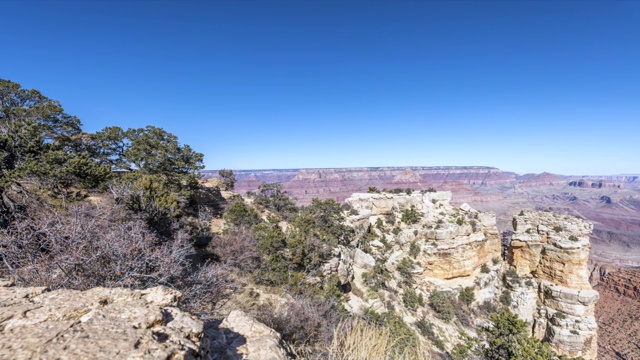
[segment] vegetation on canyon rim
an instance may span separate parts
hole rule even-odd
[[[298,207],[279,184],[262,184],[256,193],[248,193],[249,202],[238,196],[226,201],[218,188],[204,187],[199,181],[199,172],[203,167],[203,155],[180,143],[175,135],[153,126],[134,129],[107,127],[95,133],[83,132],[79,119],[64,112],[60,104],[35,90],[24,89],[17,83],[0,79],[0,250],[2,273],[14,277],[18,284],[54,288],[88,289],[95,286],[141,288],[162,285],[180,289],[184,295],[182,307],[204,318],[214,318],[217,303],[248,283],[285,293],[293,300],[286,311],[276,311],[268,305],[248,310],[261,321],[278,331],[297,355],[310,357],[351,358],[421,358],[429,351],[402,317],[392,312],[381,314],[369,310],[361,319],[348,314],[343,305],[348,290],[340,287],[336,277],[323,275],[321,266],[331,259],[335,247],[355,244],[364,249],[374,240],[371,229],[360,231],[344,224],[345,216],[351,212],[334,201],[314,199],[309,206]],[[479,331],[479,339],[468,338],[465,346],[457,346],[449,355],[455,358],[518,359],[548,359],[551,353],[547,345],[525,335],[526,324],[503,307],[499,312],[494,303],[489,320],[493,325]],[[438,319],[469,325],[469,306],[474,300],[472,289],[465,289],[456,299],[444,292],[433,291],[426,300],[412,289],[414,263],[407,258],[398,265],[403,287],[402,302],[413,311],[428,304]],[[391,279],[388,269],[378,263],[364,276],[371,289],[385,288]],[[423,319],[413,325],[441,351],[445,348],[432,324]],[[418,223],[422,214],[413,206],[403,212],[400,221],[408,225]],[[216,235],[210,231],[210,219],[222,216],[226,224],[224,232]],[[236,181],[232,171],[220,171],[224,190],[232,190]],[[415,259],[421,249],[414,247],[411,251]],[[386,222],[396,225],[396,219],[388,217]],[[411,194],[411,189],[391,192]],[[377,226],[389,232],[382,221]],[[363,349],[359,342],[373,345]]]

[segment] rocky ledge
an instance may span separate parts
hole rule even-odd
[[[86,291],[64,290],[48,291],[43,287],[22,288],[13,286],[1,286],[0,291],[0,327],[2,331],[2,340],[0,344],[0,358],[28,359],[37,358],[89,358],[192,359],[200,357],[203,332],[203,323],[176,307],[180,292],[162,287],[156,287],[141,291],[118,288],[94,288]]]
[[[182,311],[176,307],[181,296],[180,292],[164,287],[156,287],[143,290],[133,290],[121,288],[95,288],[85,291],[63,289],[50,291],[43,287],[16,287],[6,280],[0,280],[0,359],[173,359],[264,359],[283,360],[288,357],[279,334],[240,311],[233,311],[218,325],[207,325],[192,315]]]

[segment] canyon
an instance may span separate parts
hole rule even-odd
[[[301,204],[307,204],[315,197],[323,199],[328,198],[341,202],[356,192],[367,192],[370,187],[381,189],[409,188],[415,190],[434,189],[452,192],[452,203],[457,204],[467,203],[478,210],[496,212],[499,232],[512,230],[511,218],[522,209],[547,210],[583,218],[593,223],[591,258],[598,262],[626,266],[640,266],[640,175],[568,176],[548,173],[520,175],[492,167],[470,166],[465,167],[390,167],[264,170],[233,170],[237,180],[235,190],[241,194],[256,190],[260,184],[279,182],[287,192]],[[217,177],[217,171],[203,171],[203,178]]]
[[[507,235],[507,240],[516,239],[511,261],[519,261],[522,266],[524,257],[517,253],[517,246],[528,248],[533,244],[522,240],[529,240],[525,225],[514,232],[514,219],[522,209],[549,211],[584,219],[593,224],[588,255],[591,285],[599,292],[599,301],[586,306],[586,312],[595,314],[598,325],[598,359],[640,359],[640,317],[640,301],[640,175],[570,176],[547,173],[521,175],[491,167],[471,167],[396,167],[321,169],[256,170],[236,170],[236,191],[243,194],[256,190],[261,183],[281,182],[286,191],[301,204],[308,204],[313,197],[329,198],[342,202],[356,192],[366,193],[371,186],[380,189],[410,188],[417,191],[431,188],[452,192],[451,203],[457,205],[467,204],[480,211],[494,212],[498,232]],[[510,290],[519,295],[519,302],[535,295],[518,286],[513,286]],[[546,323],[555,326],[564,323],[556,319],[547,319]],[[204,177],[216,177],[216,171],[203,172]],[[585,267],[580,271],[583,287]],[[581,261],[586,256],[584,248],[580,253]],[[592,330],[585,328],[572,330],[580,332]],[[468,261],[460,261],[462,265],[468,266]],[[535,317],[532,310],[529,317]],[[594,351],[592,341],[590,351]]]

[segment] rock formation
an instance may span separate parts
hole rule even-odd
[[[492,259],[500,256],[500,242],[494,214],[475,211],[468,206],[454,207],[450,204],[451,192],[415,192],[410,195],[379,194],[375,193],[355,194],[345,201],[359,213],[352,221],[374,226],[379,219],[383,221],[387,215],[393,214],[401,220],[403,212],[414,208],[422,214],[422,218],[415,224],[409,224],[399,221],[399,232],[393,237],[394,241],[404,244],[413,241],[421,250],[416,259],[422,266],[423,270],[422,276],[445,279],[467,276]],[[392,257],[390,261],[400,259]]]
[[[162,286],[140,291],[117,288],[96,288],[86,291],[63,290],[49,291],[41,287],[23,288],[2,286],[0,290],[0,327],[2,331],[0,346],[0,358],[24,359],[41,358],[87,358],[194,359],[202,356],[203,323],[176,307],[180,293]]]
[[[520,175],[490,167],[378,167],[373,168],[302,169],[274,170],[235,170],[237,178],[236,190],[241,194],[256,190],[261,183],[281,182],[284,189],[301,204],[309,204],[312,198],[333,199],[340,202],[357,192],[366,192],[369,187],[375,187],[379,189],[410,188],[416,191],[431,188],[443,191],[452,191],[452,202],[456,204],[467,203],[478,210],[495,212],[499,231],[509,230],[512,217],[521,209],[548,209],[553,211],[582,217],[596,225],[591,236],[592,257],[601,262],[640,267],[640,175],[590,176],[566,176],[548,173]],[[216,176],[216,172],[204,171],[204,177]]]
[[[599,298],[598,292],[592,289],[589,280],[588,262],[590,246],[588,234],[593,230],[593,225],[581,219],[547,212],[537,212],[527,211],[515,216],[513,221],[514,231],[508,257],[509,264],[513,267],[512,273],[507,273],[506,284],[514,293],[515,302],[511,309],[532,324],[532,334],[536,337],[548,341],[554,351],[562,355],[595,359],[597,352],[597,326],[594,315],[595,305]]]
[[[217,326],[205,325],[200,320],[176,307],[181,296],[180,292],[164,287],[156,287],[144,290],[133,290],[121,288],[95,288],[85,291],[68,290],[64,289],[52,291],[42,287],[15,287],[7,280],[0,280],[0,358],[5,359],[205,359],[228,359],[283,360],[289,358],[278,333],[240,311],[233,311]]]
[[[524,211],[514,219],[514,234],[508,253],[508,264],[501,260],[501,246],[495,215],[489,212],[478,212],[466,204],[457,207],[450,204],[451,192],[414,192],[410,194],[369,193],[354,194],[345,201],[352,209],[347,221],[360,231],[364,243],[360,243],[357,248],[339,247],[336,257],[325,266],[325,273],[336,272],[342,283],[349,283],[353,291],[349,295],[347,309],[358,314],[370,309],[376,312],[399,311],[407,323],[415,322],[418,316],[427,317],[452,345],[456,342],[458,328],[446,322],[441,322],[428,311],[416,312],[395,294],[415,293],[417,297],[427,298],[435,289],[456,296],[464,287],[473,289],[477,304],[488,301],[495,302],[502,293],[509,292],[512,299],[510,309],[531,325],[531,335],[549,342],[553,350],[562,355],[592,359],[597,358],[597,325],[593,316],[598,293],[590,287],[587,263],[590,249],[589,234],[592,230],[592,224],[580,219],[548,212]],[[391,274],[382,287],[376,285],[375,276],[382,276],[380,265]],[[404,277],[397,275],[403,272],[413,274],[414,283],[408,287]],[[404,218],[413,212],[421,214],[411,222]]]

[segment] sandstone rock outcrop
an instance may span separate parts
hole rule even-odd
[[[514,267],[506,276],[506,284],[514,293],[513,311],[532,324],[532,336],[549,341],[553,350],[562,355],[595,359],[597,355],[597,326],[594,315],[595,305],[599,298],[598,292],[592,289],[589,283],[589,274],[588,263],[590,246],[588,234],[593,230],[593,225],[581,219],[549,212],[541,212],[523,211],[513,219],[514,231],[508,255],[509,264]]]
[[[232,310],[220,325],[220,330],[219,335],[215,338],[222,338],[222,344],[221,349],[227,349],[227,353],[220,354],[219,358],[226,359],[267,360],[284,360],[289,358],[285,350],[283,342],[277,332],[239,310]],[[231,355],[229,352],[230,348],[232,351]]]
[[[387,225],[396,228],[394,236],[384,236],[390,241],[398,244],[401,249],[411,243],[419,248],[419,254],[414,258],[422,269],[422,276],[445,279],[467,276],[496,257],[500,257],[500,242],[494,213],[479,212],[464,203],[460,208],[450,205],[451,192],[415,192],[410,195],[401,195],[385,193],[356,193],[345,201],[359,214],[350,219],[356,225],[375,226],[378,221],[389,222],[388,216],[394,217],[397,221]],[[419,212],[421,217],[415,224],[408,224],[402,221],[403,212],[413,209]],[[407,255],[405,251],[390,256],[388,260],[394,265]]]
[[[206,350],[201,347],[203,334],[203,323],[190,315],[181,311],[176,306],[181,293],[171,289],[158,287],[140,291],[117,288],[96,288],[85,291],[63,290],[49,291],[41,287],[24,288],[2,286],[0,290],[0,358],[25,359],[41,358],[50,359],[112,359],[116,358],[139,359],[199,359]]]

